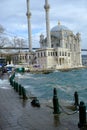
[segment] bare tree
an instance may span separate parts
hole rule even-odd
[[[8,35],[6,35],[4,27],[1,25],[0,26],[0,48],[5,47],[3,46],[8,47],[17,47],[22,48],[28,46],[26,44],[26,40],[24,38],[15,36],[14,37],[13,39],[8,37]]]
[[[3,34],[5,30],[3,26],[1,24],[0,27],[0,48],[2,48],[5,44],[7,40],[7,38],[3,36]]]
[[[0,37],[0,48],[4,47],[5,45],[6,47],[9,42],[9,38],[1,36]]]
[[[14,47],[18,47],[21,48],[26,47],[26,40],[22,38],[18,37],[14,37],[13,41],[13,45]]]

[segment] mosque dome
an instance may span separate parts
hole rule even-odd
[[[58,22],[58,25],[54,26],[51,30],[51,32],[58,32],[63,30],[67,31],[71,31],[65,26],[60,24],[60,22]]]

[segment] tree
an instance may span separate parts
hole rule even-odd
[[[23,38],[18,37],[14,37],[13,41],[13,45],[14,47],[18,47],[21,48],[26,47],[26,40]]]
[[[4,37],[0,36],[0,48],[4,47],[5,45],[6,47],[9,42],[9,38],[2,36]]]
[[[13,39],[6,34],[5,31],[4,27],[1,25],[0,26],[0,48],[7,47],[13,47],[18,48],[16,47],[20,48],[19,50],[19,52],[21,48],[28,46],[26,44],[26,40],[24,38],[15,36],[14,37]],[[8,50],[10,49],[6,50],[6,51],[10,51]]]
[[[3,26],[1,24],[0,26],[0,48],[1,48],[5,45],[7,38],[3,36],[3,34],[5,30]]]

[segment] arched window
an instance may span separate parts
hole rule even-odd
[[[52,57],[52,53],[51,51],[51,55]]]
[[[53,48],[54,47],[52,43],[51,47]]]
[[[42,56],[42,51],[41,53],[41,58]]]
[[[39,54],[38,52],[38,56],[39,58]]]
[[[58,56],[57,52],[55,52],[55,55]]]
[[[48,52],[48,56],[50,56],[50,52]]]
[[[56,47],[60,47],[60,43],[56,43]]]
[[[46,52],[44,52],[44,58],[46,56]]]

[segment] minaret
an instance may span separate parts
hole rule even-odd
[[[78,57],[79,61],[79,65],[83,66],[82,65],[82,61],[81,52],[81,34],[79,33],[77,33],[78,43],[78,49],[79,59]]]
[[[28,38],[29,48],[29,52],[33,51],[32,50],[32,41],[31,28],[31,24],[30,20],[31,16],[30,7],[30,0],[27,0],[27,14],[26,12],[28,23]]]
[[[50,24],[49,15],[49,11],[50,7],[48,3],[48,0],[45,0],[45,5],[44,6],[46,13],[46,27],[47,39],[47,47],[50,48],[51,48],[51,43],[50,30]]]

